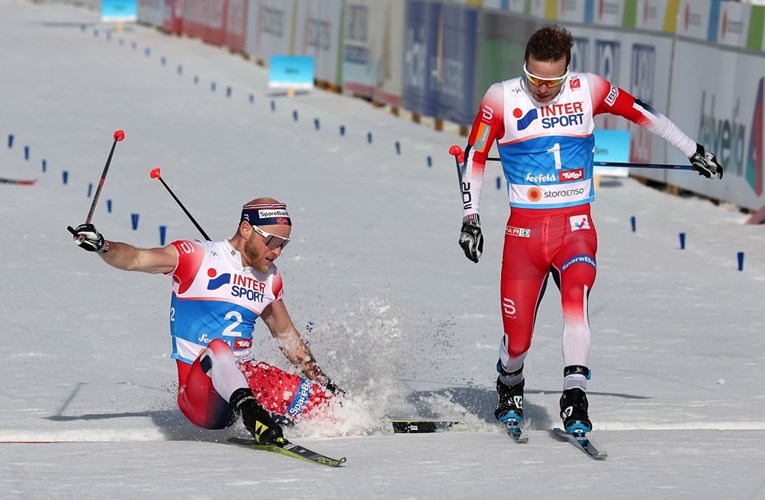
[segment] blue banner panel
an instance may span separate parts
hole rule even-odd
[[[436,76],[437,80],[439,112],[437,117],[461,124],[471,124],[479,104],[474,100],[474,79],[476,68],[478,9],[455,4],[445,4],[442,9],[443,25],[441,54],[435,54],[438,63]]]
[[[425,116],[436,117],[438,110],[438,72],[439,26],[442,4],[419,0],[408,0],[406,6],[404,40],[403,91],[403,102],[405,108],[415,113]]]

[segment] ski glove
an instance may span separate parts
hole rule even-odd
[[[480,219],[478,214],[469,214],[463,218],[463,222],[459,239],[459,243],[463,250],[467,258],[476,263],[477,263],[482,253],[483,247],[483,238],[480,225]]]
[[[692,169],[696,171],[707,178],[711,178],[713,175],[717,175],[721,179],[723,176],[723,167],[718,162],[714,154],[706,151],[702,145],[697,143],[697,150],[689,159],[692,165]]]
[[[109,250],[109,244],[98,231],[93,224],[87,223],[76,227],[73,232],[75,243],[85,250],[102,254]]]
[[[345,391],[340,388],[329,379],[329,377],[324,376],[324,386],[328,392],[335,396],[345,396]]]

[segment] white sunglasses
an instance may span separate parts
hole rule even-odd
[[[251,225],[254,231],[260,235],[264,238],[264,242],[269,249],[274,250],[281,248],[283,250],[291,239],[284,237],[267,232],[254,225]]]
[[[562,84],[568,76],[569,71],[567,66],[566,71],[562,76],[550,78],[542,77],[533,74],[528,71],[524,62],[523,69],[528,81],[533,85],[538,86],[545,85],[549,88],[553,88],[558,86]]]

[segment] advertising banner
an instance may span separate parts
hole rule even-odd
[[[662,31],[670,33],[674,33],[676,26],[680,0],[638,0],[635,19],[634,27],[641,30],[654,31]]]
[[[474,102],[478,103],[490,86],[494,83],[523,75],[523,61],[527,40],[535,30],[547,24],[544,20],[531,20],[512,14],[503,12],[482,10],[479,14],[478,64],[476,71]]]
[[[681,36],[692,38],[699,40],[708,40],[713,41],[716,37],[716,31],[717,23],[710,22],[710,15],[713,11],[712,7],[718,4],[720,0],[681,0],[677,25],[677,34]],[[715,14],[718,11],[714,9]]]
[[[219,45],[223,45],[224,41],[224,33],[226,0],[182,0],[181,5],[181,29],[183,33],[191,37],[199,38],[210,44]]]
[[[596,2],[586,2],[591,10],[588,14],[587,22],[595,25],[615,27],[622,27],[625,23],[629,27],[634,27],[634,10],[635,6],[634,2],[625,2],[622,0],[599,0]],[[626,12],[631,15],[625,16]]]
[[[667,115],[669,111],[669,89],[671,73],[670,69],[673,47],[673,38],[669,35],[654,33],[623,32],[611,30],[570,26],[575,39],[570,67],[572,71],[596,73],[622,88],[641,101],[663,114]],[[630,162],[659,163],[666,161],[666,145],[663,139],[656,137],[646,129],[632,123],[621,117],[608,114],[596,116],[596,124],[598,128],[612,130],[627,130],[631,132]],[[664,171],[657,171],[652,175],[663,176]]]
[[[164,16],[163,27],[166,32],[176,34],[181,34],[181,0],[164,0]]]
[[[223,44],[236,52],[245,52],[247,14],[248,0],[226,0],[226,8],[223,29]]]
[[[437,52],[435,82],[438,94],[438,105],[437,118],[448,120],[463,125],[472,124],[478,105],[474,97],[474,77],[476,68],[478,13],[478,9],[459,5],[447,4],[443,6],[439,45],[442,49]]]
[[[314,60],[313,56],[296,55],[271,55],[269,61],[269,79],[268,88],[293,89],[312,89],[314,86]]]
[[[396,106],[401,105],[403,69],[406,59],[404,44],[404,26],[405,0],[345,0],[342,70],[343,87],[355,94],[372,98],[377,101]]]
[[[565,0],[561,0],[557,2],[557,12],[556,19],[562,23],[585,23],[590,16],[588,10],[588,2]]]
[[[765,193],[763,189],[764,164],[763,145],[763,83],[765,79],[765,58],[758,54],[737,53],[725,48],[716,48],[690,41],[680,41],[677,46],[676,69],[672,87],[672,118],[679,127],[715,154],[726,170],[722,181],[711,182],[696,175],[682,175],[678,172],[669,172],[666,178],[668,183],[743,207],[756,210],[765,205]],[[671,163],[688,162],[683,156],[673,151],[669,159]],[[720,78],[709,78],[706,67],[715,67]],[[731,93],[735,81],[736,91]],[[697,64],[702,59],[705,65]]]
[[[101,0],[101,20],[104,22],[133,22],[137,20],[137,0]]]
[[[341,49],[340,36],[342,30],[343,0],[298,0],[296,14],[295,45],[295,54],[312,55],[315,61],[315,75],[318,80],[338,86],[342,83],[340,68]]]
[[[137,20],[142,23],[161,28],[164,26],[165,2],[164,0],[139,0],[138,5]]]
[[[630,163],[630,132],[622,130],[613,130],[595,129],[594,133],[595,139],[594,162]],[[615,177],[627,177],[630,170],[626,167],[595,167],[594,172],[597,175]]]
[[[523,14],[525,10],[526,0],[483,0],[480,5],[483,9],[493,9],[516,12],[516,13]]]
[[[246,52],[251,55],[257,60],[264,63],[268,61],[271,55],[294,55],[293,36],[293,17],[295,9],[295,0],[250,0],[247,17],[247,31],[245,43]]]
[[[424,116],[435,117],[438,113],[438,92],[439,57],[442,49],[441,40],[441,31],[443,27],[442,12],[442,4],[423,0],[408,0],[406,6],[405,24],[403,102],[406,109]]]
[[[719,15],[717,20],[716,39],[718,44],[727,46],[744,48],[747,44],[747,36],[749,27],[752,5],[727,1],[721,3],[719,7]]]

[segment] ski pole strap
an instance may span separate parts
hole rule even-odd
[[[587,367],[580,365],[572,365],[564,367],[564,377],[570,375],[577,375],[577,374],[585,376],[587,380],[591,380],[591,371]]]

